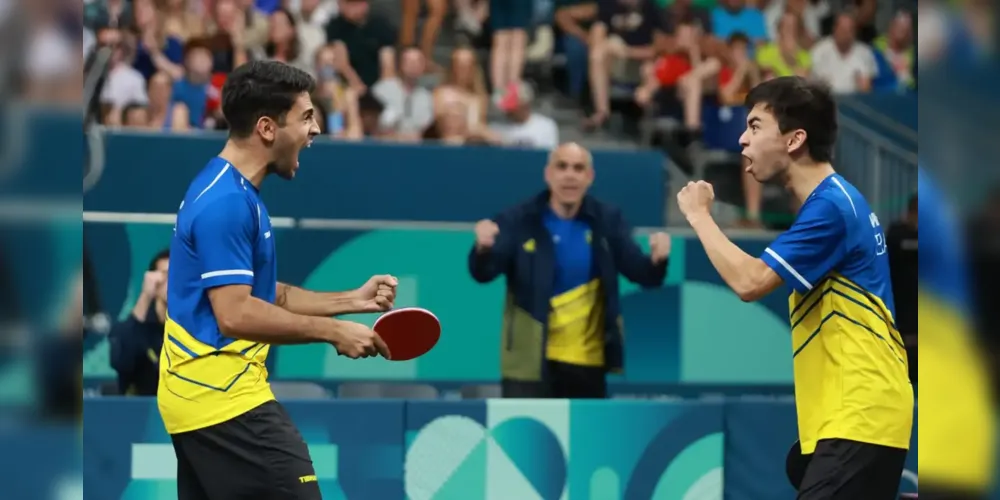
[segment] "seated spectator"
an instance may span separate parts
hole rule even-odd
[[[385,109],[383,104],[370,93],[366,93],[358,98],[359,106],[359,114],[363,137],[377,139],[394,137],[393,132],[382,127],[381,122],[381,117]]]
[[[867,45],[871,45],[878,36],[878,31],[876,26],[878,5],[876,0],[848,0],[844,2],[843,9],[826,17],[821,23],[821,31],[822,35],[827,36],[834,32],[836,23],[840,14],[849,13],[853,15],[856,28],[856,39],[861,42]]]
[[[787,13],[779,18],[777,35],[773,41],[763,46],[757,50],[756,60],[764,79],[769,79],[778,77],[798,75],[804,77],[809,76],[811,69],[811,59],[809,51],[800,44],[800,37],[797,37],[799,21],[793,14]]]
[[[175,82],[172,91],[172,120],[186,116],[188,127],[193,128],[203,128],[209,115],[208,104],[210,90],[212,86],[212,53],[204,42],[197,40],[191,40],[185,48],[185,73],[183,78]]]
[[[470,127],[485,123],[489,104],[489,98],[482,69],[479,64],[476,53],[473,49],[461,47],[454,50],[444,80],[434,91],[435,107],[443,100],[447,100],[455,97],[463,100],[468,111],[468,118]]]
[[[735,33],[742,33],[752,41],[751,49],[756,45],[766,42],[768,38],[768,33],[763,14],[759,9],[747,5],[747,0],[719,0],[719,4],[712,11],[712,28],[714,36],[721,40],[725,40]]]
[[[874,48],[884,56],[896,78],[899,85],[905,88],[913,87],[914,81],[912,70],[914,58],[912,28],[913,24],[912,15],[904,11],[900,11],[896,15],[889,27],[887,35],[879,37],[874,41]]]
[[[269,17],[269,29],[268,38],[260,57],[254,59],[268,59],[280,61],[306,71],[310,70],[312,66],[311,55],[302,51],[302,44],[298,33],[296,21],[290,11],[283,8],[278,8]]]
[[[5,72],[2,83],[19,87],[25,97],[35,102],[78,104],[82,98],[83,78],[83,67],[78,43],[83,41],[79,33],[70,32],[56,19],[46,16],[38,16],[30,26],[25,28],[24,34],[28,34],[26,54],[21,54],[18,48],[7,60],[4,67],[9,70],[23,58],[25,74],[14,71]],[[11,24],[24,22],[9,15],[5,20],[0,16],[9,34]],[[9,43],[15,43],[14,38],[8,37]],[[12,36],[17,38],[21,33],[15,32]],[[78,31],[80,27],[75,27],[74,31]]]
[[[245,25],[246,21],[239,9],[236,0],[214,0],[212,14],[213,20],[208,29],[209,34],[204,38],[195,39],[201,44],[206,44],[212,54],[212,71],[219,73],[228,73],[237,67],[249,61],[249,53],[256,47],[247,42]],[[262,42],[259,47],[263,46]]]
[[[749,38],[741,33],[735,33],[729,37],[727,44],[729,52],[724,64],[721,68],[719,74],[719,103],[723,106],[742,106],[748,92],[762,80],[759,69],[753,61],[748,56],[750,42]]]
[[[145,396],[152,396],[156,394],[158,384],[160,351],[162,347],[166,317],[166,304],[167,274],[169,267],[169,252],[165,249],[152,259],[144,276],[140,294],[128,318],[115,324],[112,328],[109,337],[111,348],[111,365],[118,374],[118,389],[123,394]]]
[[[303,55],[310,61],[321,47],[326,45],[325,24],[336,15],[336,0],[298,0],[289,3],[289,10],[293,13]]]
[[[360,94],[365,92],[385,74],[391,74],[395,59],[394,47],[396,40],[395,32],[388,20],[379,14],[370,12],[369,0],[340,0],[340,15],[329,22],[326,27],[327,42],[332,43],[336,51],[337,69],[345,78],[349,85]]]
[[[106,28],[123,30],[130,27],[133,19],[131,8],[131,3],[126,0],[104,0],[100,1],[92,1],[85,4],[84,11],[84,25],[95,31],[99,31]]]
[[[363,135],[359,116],[357,92],[346,84],[343,78],[336,72],[336,52],[332,46],[324,46],[315,55],[315,72],[317,76],[317,87],[313,96],[314,103],[321,107],[324,112],[324,120],[321,124],[324,133],[334,137],[349,139],[360,139]]]
[[[153,0],[133,0],[134,26],[138,36],[138,41],[136,55],[133,65],[147,80],[158,72],[165,72],[174,79],[180,79],[183,75],[182,61],[184,53],[183,40],[166,32],[163,27],[164,20],[157,10]]]
[[[191,0],[157,0],[157,9],[160,13],[162,18],[162,28],[166,36],[179,39],[183,44],[192,38],[204,36],[206,32],[205,22],[203,18],[197,14],[190,8]]]
[[[122,108],[120,122],[122,127],[132,129],[149,129],[151,123],[147,106],[139,103],[131,103]]]
[[[500,109],[504,111],[508,120],[507,123],[491,126],[504,145],[548,149],[554,149],[559,143],[559,133],[557,124],[552,118],[533,111],[532,107],[534,92],[530,85],[525,82],[509,85],[507,91],[500,101]]]
[[[495,97],[493,102],[498,102],[509,83],[520,83],[523,73],[528,36],[527,32],[532,20],[534,5],[533,0],[491,0],[489,6],[489,21],[493,32],[490,56],[490,69],[491,87]]]
[[[408,47],[401,50],[398,75],[380,80],[372,87],[372,94],[386,106],[382,118],[384,127],[394,131],[398,134],[418,138],[434,119],[432,92],[419,85],[419,80],[426,70],[426,59],[418,47]]]
[[[654,32],[661,22],[660,15],[652,0],[602,0],[598,5],[598,21],[590,28],[589,61],[589,74],[594,113],[584,121],[585,128],[593,129],[602,126],[610,115],[610,85],[613,78],[617,83],[636,84],[641,82],[643,65],[654,58],[653,41]]]
[[[832,35],[818,42],[812,49],[811,56],[813,65],[812,70],[814,76],[830,85],[833,92],[838,94],[867,93],[872,89],[872,80],[877,74],[877,67],[874,55],[870,47],[856,40],[856,27],[853,15],[841,12],[837,17]]]
[[[499,139],[485,127],[481,125],[470,126],[468,119],[468,106],[464,100],[455,98],[442,102],[440,106],[435,106],[435,119],[429,127],[425,130],[422,139],[439,142],[445,145],[459,146],[474,143],[499,143]]]
[[[799,34],[803,38],[798,41],[807,49],[822,36],[821,25],[823,18],[829,14],[830,6],[827,0],[772,0],[764,10],[765,24],[768,30],[770,40],[776,40],[779,35],[781,18],[787,14],[792,14],[800,24],[802,30]]]
[[[236,37],[240,47],[252,53],[263,48],[267,42],[269,29],[268,24],[268,15],[257,9],[253,0],[209,0],[208,4],[213,6],[214,17],[209,21],[205,31],[210,35],[222,32],[227,34],[231,37]]]
[[[112,110],[108,116],[112,119],[111,125],[116,125],[122,110],[127,104],[136,103],[144,104],[148,102],[148,97],[146,91],[146,82],[141,73],[132,66],[132,61],[134,57],[134,47],[124,38],[119,30],[107,28],[99,31],[98,38],[100,45],[114,47],[111,58],[110,66],[101,91],[100,102]]]
[[[171,130],[176,131],[188,130],[190,127],[186,107],[175,108],[172,104],[173,81],[166,73],[157,73],[148,81],[148,96],[149,102],[147,107],[150,128],[163,131]]]
[[[598,17],[598,5],[596,0],[557,0],[557,7],[554,14],[555,24],[562,33],[562,42],[567,61],[568,90],[571,97],[578,99],[582,98],[584,89],[588,79],[589,39],[589,30]]]
[[[401,0],[401,20],[398,38],[400,46],[418,46],[428,60],[432,61],[434,48],[446,15],[448,11],[448,0]],[[422,3],[426,13],[422,27],[419,44],[416,39],[416,31]]]

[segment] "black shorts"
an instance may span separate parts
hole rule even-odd
[[[896,500],[908,450],[842,439],[824,439],[817,443],[814,453],[807,455],[796,453],[797,443],[789,453],[787,467],[789,479],[798,490],[798,500]]]
[[[320,500],[321,494],[307,446],[285,410],[277,401],[270,401],[233,419],[208,427],[171,436],[178,461],[177,479],[178,500]]]
[[[606,371],[603,367],[592,367],[575,365],[552,361],[548,361],[548,373],[545,381],[530,382],[507,379],[502,380],[501,389],[503,398],[535,398],[602,399],[607,397]]]

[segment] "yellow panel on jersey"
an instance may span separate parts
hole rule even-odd
[[[907,359],[899,333],[893,325],[892,315],[880,299],[839,274],[834,273],[807,293],[793,292],[789,299],[794,365],[794,378],[799,430],[803,453],[812,453],[819,439],[837,438],[907,449],[910,443],[914,400],[912,388],[908,378]]]
[[[274,398],[268,383],[265,362],[270,345],[238,340],[218,350],[197,340],[180,325],[167,317],[163,347],[161,351],[158,403],[168,433],[173,434],[199,429],[232,419]]]
[[[935,375],[922,377],[919,389],[924,398],[934,403],[921,409],[918,439],[921,449],[918,460],[921,478],[939,487],[951,487],[964,491],[982,491],[990,487],[995,467],[996,412],[993,404],[984,360],[977,348],[971,331],[963,317],[942,301],[922,292],[919,299],[919,343],[921,372]]]
[[[550,314],[546,355],[549,360],[584,366],[604,366],[604,310],[603,289],[599,279],[594,279],[589,282],[551,298],[552,311]]]

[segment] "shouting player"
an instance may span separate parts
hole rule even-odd
[[[837,106],[828,90],[799,77],[782,77],[758,85],[747,95],[747,128],[740,139],[748,171],[759,182],[782,182],[800,207],[795,224],[768,247],[760,259],[747,254],[728,239],[709,215],[714,195],[711,185],[702,181],[689,183],[678,195],[678,203],[722,278],[744,301],[758,300],[786,283],[791,289],[789,302],[797,415],[804,476],[798,486],[800,499],[895,499],[911,437],[914,402],[903,342],[893,320],[894,305],[889,274],[886,244],[880,222],[860,192],[834,171],[830,163],[837,130]]]
[[[274,237],[268,213],[258,191],[264,178],[272,173],[290,180],[298,169],[298,154],[319,132],[310,95],[315,82],[307,73],[279,62],[251,62],[231,72],[222,90],[222,109],[229,126],[229,140],[218,157],[211,159],[190,185],[180,207],[171,245],[164,346],[161,352],[158,406],[178,458],[177,484],[179,500],[321,499],[312,462],[303,438],[269,388],[265,361],[271,345],[328,343],[350,358],[389,354],[383,341],[365,325],[330,318],[340,314],[391,309],[397,280],[390,276],[375,276],[355,292],[315,293],[277,282]]]

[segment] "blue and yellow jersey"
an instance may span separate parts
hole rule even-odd
[[[220,331],[207,294],[210,288],[231,285],[251,285],[253,297],[274,303],[277,284],[275,250],[269,216],[256,188],[224,159],[214,158],[193,180],[179,209],[170,251],[170,265],[168,277],[167,318],[160,360],[160,374],[157,398],[160,411],[168,432],[174,434],[203,428],[234,418],[274,398],[268,383],[265,362],[270,345],[225,337]]]
[[[921,447],[918,461],[922,481],[940,487],[950,487],[965,491],[984,491],[989,487],[994,470],[995,426],[996,418],[984,360],[980,353],[971,324],[969,273],[960,222],[926,173],[920,170],[918,192],[919,206],[918,219],[922,236],[919,240],[919,308],[918,329],[920,364],[920,395],[929,402],[921,408],[918,439]]]
[[[582,366],[604,366],[604,303],[603,288],[597,274],[591,247],[592,237],[591,228],[584,222],[578,219],[562,219],[550,210],[543,217],[543,221],[553,239],[555,258],[555,272],[548,327],[546,354],[547,359]]]
[[[880,222],[858,190],[839,175],[833,174],[825,179],[804,202],[794,224],[767,248],[762,258],[792,289],[789,304],[792,339],[795,390],[799,432],[803,453],[813,453],[817,440],[838,438],[905,449],[909,448],[912,429],[914,398],[903,341],[894,323],[895,306],[891,286],[886,242]]]

